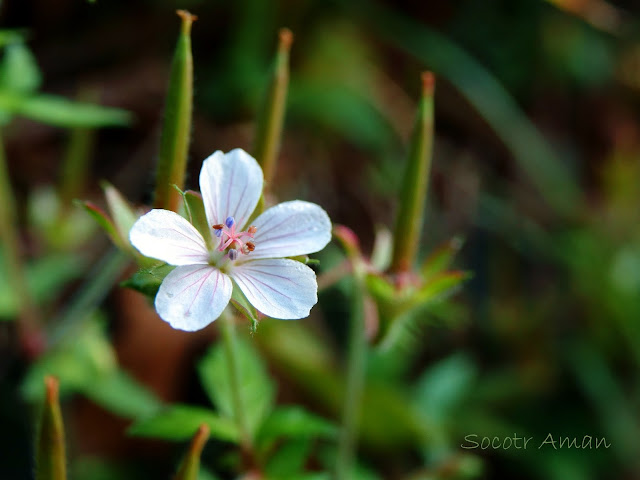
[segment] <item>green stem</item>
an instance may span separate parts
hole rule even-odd
[[[342,428],[339,440],[335,479],[340,480],[347,480],[352,478],[353,467],[361,406],[363,393],[366,364],[365,308],[366,295],[365,278],[365,266],[359,257],[352,257],[354,277],[354,287],[351,317],[347,371],[347,381],[342,420]]]
[[[2,137],[0,135],[0,238],[2,242],[2,248],[5,258],[7,276],[6,283],[12,286],[18,303],[19,316],[18,321],[18,329],[22,344],[29,355],[37,355],[39,348],[39,313],[34,303],[27,281],[26,272],[19,246],[20,245],[19,236],[16,225],[16,215],[14,198],[9,180],[9,176]]]
[[[70,306],[57,318],[52,323],[56,329],[49,335],[49,346],[53,346],[71,334],[75,327],[97,308],[126,269],[131,263],[131,257],[113,246],[92,269],[86,276],[89,280],[72,300]]]
[[[405,172],[401,193],[401,199],[395,225],[393,254],[391,271],[398,274],[406,273],[412,270],[418,248],[423,222],[424,210],[430,171],[433,140],[433,110],[434,76],[429,72],[425,72],[422,77],[423,84],[422,95],[411,140],[407,166]]]
[[[89,162],[91,153],[95,143],[96,133],[95,129],[83,127],[74,127],[71,132],[65,158],[63,162],[62,171],[59,188],[59,193],[62,204],[63,211],[68,211],[74,199],[78,198],[83,194],[87,184]],[[94,103],[98,101],[99,93],[94,89],[84,89],[79,92],[77,100],[81,102]]]
[[[220,319],[226,358],[229,369],[230,381],[234,407],[234,413],[235,419],[241,434],[241,446],[244,454],[249,454],[253,451],[252,439],[241,393],[242,380],[240,371],[235,329],[235,320],[231,311],[228,307],[223,313]]]

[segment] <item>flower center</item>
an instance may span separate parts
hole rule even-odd
[[[233,261],[240,255],[247,255],[255,249],[255,244],[251,241],[258,228],[254,226],[250,226],[246,232],[242,231],[236,232],[235,228],[236,224],[234,218],[230,216],[226,220],[224,224],[217,224],[212,226],[216,237],[220,238],[220,243],[218,247],[218,251],[225,252],[229,259]]]

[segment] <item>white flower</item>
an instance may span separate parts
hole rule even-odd
[[[209,250],[201,233],[183,217],[171,211],[155,209],[140,218],[130,230],[130,241],[143,255],[161,260],[177,267],[163,280],[155,300],[155,306],[159,316],[174,328],[189,331],[199,330],[218,318],[231,299],[232,288],[238,287],[255,308],[267,316],[283,319],[298,319],[308,316],[311,308],[317,301],[317,284],[315,274],[309,267],[297,261],[285,258],[317,252],[326,246],[331,237],[331,224],[327,213],[318,205],[302,201],[284,202],[265,211],[245,230],[246,225],[258,202],[263,188],[263,173],[256,160],[240,148],[225,154],[218,150],[204,161],[200,175],[200,186],[208,223],[212,226],[209,233],[217,246]]]

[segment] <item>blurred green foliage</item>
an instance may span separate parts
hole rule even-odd
[[[392,342],[369,350],[356,478],[448,479],[452,478],[595,479],[635,478],[640,470],[637,460],[640,342],[639,166],[638,69],[634,63],[639,12],[631,2],[585,2],[618,12],[619,29],[604,32],[579,13],[543,1],[377,2],[262,1],[194,2],[98,2],[61,8],[73,23],[80,14],[88,30],[70,22],[49,30],[33,15],[34,48],[23,30],[0,31],[0,119],[10,131],[15,116],[64,127],[91,127],[129,123],[132,117],[119,110],[78,103],[48,93],[49,71],[35,61],[74,34],[88,38],[76,51],[101,52],[87,30],[122,31],[123,38],[151,38],[126,52],[112,50],[89,65],[101,76],[113,63],[142,64],[174,40],[163,26],[175,7],[190,8],[201,17],[194,26],[195,98],[194,153],[247,141],[244,124],[256,118],[278,27],[287,26],[295,33],[282,159],[274,182],[282,196],[313,198],[328,208],[334,222],[348,224],[362,239],[362,255],[382,272],[385,254],[371,249],[378,224],[390,225],[404,166],[402,153],[417,96],[419,71],[429,67],[438,76],[434,170],[421,250],[424,297],[397,299],[393,286],[374,274],[366,279],[377,299],[382,323],[387,316],[406,315]],[[344,392],[343,358],[353,281],[347,278],[323,290],[312,320],[297,323],[266,321],[242,343],[243,399],[251,408],[250,426],[269,478],[323,478],[335,460],[335,425]],[[204,421],[217,439],[204,451],[202,480],[229,473],[239,461],[229,446],[237,441],[223,356],[216,345],[201,357],[197,372],[202,393],[182,392],[180,401],[166,405],[119,366],[112,335],[119,313],[113,305],[108,315],[93,312],[116,279],[106,276],[108,286],[93,294],[50,351],[28,369],[11,355],[0,371],[3,393],[20,386],[23,397],[34,403],[42,394],[42,378],[47,372],[59,376],[64,399],[76,393],[133,422],[130,434],[185,441]],[[56,200],[55,190],[29,187],[29,206],[20,210],[23,235],[38,241],[25,270],[35,301],[47,314],[74,306],[75,282],[90,268],[94,229]],[[508,437],[515,433],[542,441],[546,435],[606,437],[612,447],[598,450],[461,450],[465,435]],[[168,460],[107,460],[80,454],[71,462],[74,478],[123,479],[166,474]],[[110,217],[86,203],[122,245],[136,212],[112,189]],[[27,414],[21,399],[5,394],[0,419],[12,428]],[[24,478],[26,467],[0,446],[0,477]],[[0,282],[0,320],[14,319],[17,309],[8,280]],[[151,294],[164,276],[151,266],[131,279],[139,289]],[[333,245],[320,255],[320,277],[346,259]],[[114,179],[125,162],[108,159],[98,170]],[[60,67],[63,84],[70,81],[82,65]],[[0,347],[9,352],[10,323],[4,322]],[[145,14],[133,35],[124,19]],[[15,441],[27,445],[28,428],[16,428]],[[464,248],[454,242],[437,246],[460,233],[466,238]],[[134,133],[155,136],[156,122]],[[123,139],[102,136],[98,145]]]

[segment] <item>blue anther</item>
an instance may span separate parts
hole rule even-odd
[[[222,232],[223,234],[222,229],[216,229],[214,230],[216,237],[220,238],[222,234]]]
[[[225,223],[227,227],[227,228],[231,228],[234,225],[235,221],[233,217],[231,216],[230,216],[226,219]]]
[[[228,252],[229,259],[232,261],[236,260],[236,259],[238,255],[238,251],[235,249],[230,249]]]

